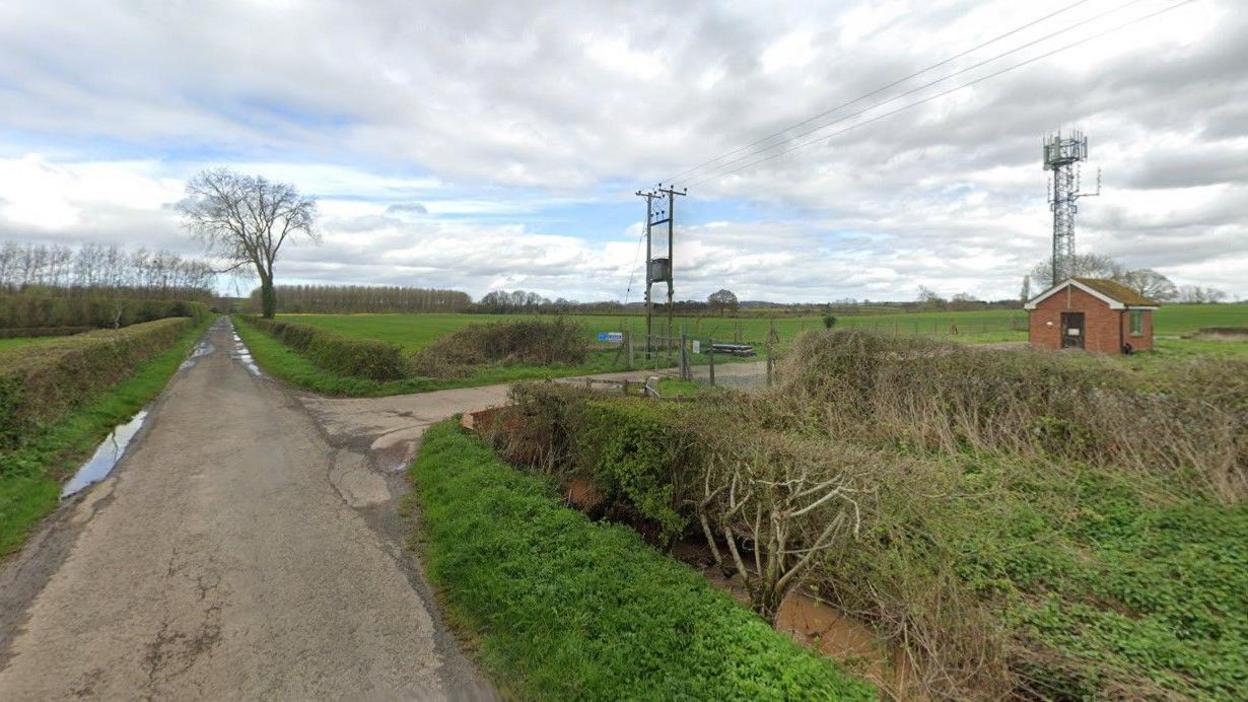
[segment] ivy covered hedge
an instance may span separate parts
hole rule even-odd
[[[399,380],[410,375],[409,366],[399,346],[381,341],[351,338],[311,325],[248,316],[244,321],[304,355],[316,365],[327,371],[343,376],[364,378],[377,381]]]
[[[814,700],[875,700],[872,688],[847,677],[832,662],[806,652],[725,595],[714,591],[701,575],[647,546],[631,528],[591,520],[560,504],[546,479],[517,471],[498,459],[488,447],[448,422],[430,428],[411,471],[428,549],[430,573],[459,620],[481,634],[482,658],[515,697],[522,699],[577,700],[619,699]]]
[[[19,347],[0,352],[0,449],[11,449],[20,445],[24,437],[33,433],[41,426],[54,422],[87,401],[95,394],[124,378],[141,362],[159,353],[174,343],[181,334],[196,323],[191,317],[177,317],[135,325],[116,330],[101,330],[68,337],[43,344]]]

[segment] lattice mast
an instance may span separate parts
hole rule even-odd
[[[1075,246],[1075,216],[1078,210],[1077,201],[1083,197],[1099,196],[1101,189],[1101,172],[1097,170],[1097,187],[1094,193],[1081,193],[1081,162],[1088,158],[1088,140],[1081,130],[1076,130],[1066,137],[1059,131],[1046,137],[1043,143],[1044,169],[1053,172],[1053,179],[1049,186],[1049,202],[1053,217],[1052,264],[1052,284],[1056,285],[1062,281],[1074,276]]]

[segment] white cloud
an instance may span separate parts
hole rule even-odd
[[[288,274],[349,283],[420,278],[421,284],[459,285],[476,294],[497,285],[524,286],[567,297],[619,297],[627,283],[637,235],[614,209],[637,185],[660,179],[827,109],[1050,11],[1031,4],[997,0],[710,4],[531,2],[431,5],[396,2],[128,4],[15,0],[0,7],[0,237],[117,240],[193,249],[167,206],[181,197],[183,178],[205,164],[221,162],[286,181],[320,197],[325,246],[291,251]],[[1081,204],[1078,245],[1161,270],[1183,283],[1216,284],[1248,297],[1248,134],[1247,13],[1237,0],[1203,0],[1059,56],[695,188],[683,209],[700,225],[683,228],[676,259],[684,296],[728,286],[749,297],[824,299],[845,296],[911,298],[920,283],[948,293],[1013,296],[1023,271],[1047,253],[1049,225],[1038,137],[1059,125],[1082,124],[1092,137],[1092,164],[1105,170],[1105,195]],[[1099,21],[1083,21],[1122,5],[1120,0],[1093,0],[943,69],[951,71],[1071,24],[1079,37],[1170,4],[1147,0]],[[1045,43],[933,89],[949,87],[1054,47]],[[930,90],[870,112],[865,118],[929,94]]]

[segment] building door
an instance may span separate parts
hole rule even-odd
[[[1083,349],[1085,345],[1085,329],[1084,312],[1063,312],[1061,316],[1061,348],[1078,348]]]

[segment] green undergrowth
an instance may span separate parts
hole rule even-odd
[[[461,433],[453,422],[444,422],[426,432],[420,455],[411,468],[431,577],[447,601],[456,620],[480,636],[480,659],[511,695],[523,699],[705,699],[728,700],[803,699],[876,700],[872,689],[847,677],[829,661],[806,652],[725,595],[714,591],[699,574],[647,546],[630,528],[592,521],[561,504],[548,480],[519,472],[501,461],[479,440]]]
[[[34,525],[56,507],[61,484],[84,457],[116,426],[126,421],[159,394],[190,350],[212,321],[210,316],[205,316],[177,337],[170,347],[138,364],[132,373],[108,389],[95,394],[83,404],[60,419],[27,436],[19,448],[0,451],[0,557],[19,548]]]
[[[425,392],[439,390],[602,373],[625,370],[614,362],[615,352],[591,352],[585,363],[574,365],[558,365],[544,366],[520,365],[488,367],[465,377],[449,378],[411,377],[397,380],[381,381],[337,374],[320,367],[309,358],[259,330],[247,318],[235,317],[235,327],[261,368],[270,375],[295,386],[323,394],[337,396],[368,397]]]

